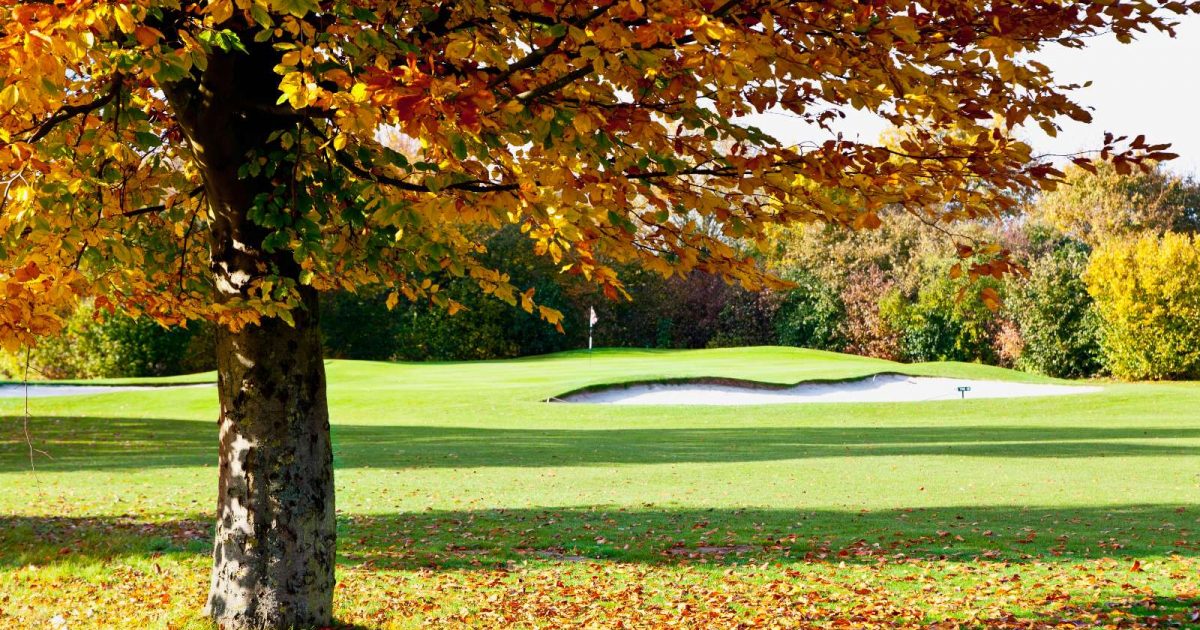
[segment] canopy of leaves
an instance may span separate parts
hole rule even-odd
[[[1191,233],[1200,231],[1200,183],[1189,177],[1179,176],[1159,167],[1145,172],[1120,171],[1114,164],[1100,163],[1089,169],[1073,167],[1067,169],[1063,184],[1044,196],[1036,206],[1036,211],[1046,222],[1094,247],[1107,239],[1124,237],[1148,231],[1160,234],[1167,231]]]
[[[1102,344],[1108,366],[1116,376],[1128,379],[1190,379],[1200,376],[1200,286],[1195,280],[1200,274],[1200,242],[1193,236],[1169,232],[1161,237],[1151,234],[1142,235],[1138,240],[1109,241],[1096,251],[1089,263],[1085,279],[1102,319]]]
[[[814,220],[854,228],[877,227],[880,208],[897,206],[933,221],[992,215],[1012,209],[1015,190],[1048,185],[1061,173],[1013,136],[1018,125],[1037,125],[1052,133],[1062,117],[1086,122],[1090,115],[1031,53],[1047,45],[1082,46],[1085,38],[1107,32],[1126,42],[1144,30],[1172,31],[1172,16],[1200,9],[1197,2],[924,0],[826,1],[617,0],[601,3],[534,0],[371,2],[363,0],[65,0],[54,2],[2,1],[0,10],[0,339],[12,347],[60,327],[61,307],[91,295],[100,308],[149,314],[166,323],[201,317],[236,327],[271,315],[289,319],[302,284],[324,289],[382,285],[394,303],[402,297],[460,308],[433,279],[443,274],[473,278],[482,290],[555,322],[561,317],[513,284],[504,270],[482,263],[487,235],[515,223],[564,272],[583,275],[616,297],[623,289],[613,265],[634,261],[666,275],[701,268],[754,288],[768,282],[732,240],[756,241],[771,224]],[[204,170],[220,166],[244,178],[265,178],[273,189],[253,200],[251,219],[268,232],[260,247],[287,256],[289,270],[274,262],[239,280],[237,300],[215,299],[209,250],[246,246],[211,229],[222,219]],[[261,72],[259,83],[223,104],[236,120],[265,120],[264,141],[239,164],[204,164],[206,147],[182,121],[181,108],[211,96],[210,87],[232,72]],[[886,147],[838,140],[788,147],[738,119],[770,108],[788,112],[800,124],[825,127],[852,109],[876,111],[905,132]],[[1170,156],[1139,137],[1129,144],[1110,137],[1104,154],[1121,164]],[[698,218],[716,221],[716,236]]]

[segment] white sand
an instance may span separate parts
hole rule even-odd
[[[964,395],[956,388],[971,387],[965,394],[965,399],[1008,398],[1083,394],[1101,391],[1101,387],[1018,383],[1013,382],[891,375],[879,375],[859,380],[831,383],[803,383],[786,389],[765,389],[725,385],[699,384],[668,384],[636,385],[570,395],[561,399],[566,402],[584,403],[654,405],[739,405],[801,403],[913,402],[963,399]]]
[[[93,385],[57,385],[35,384],[31,383],[28,387],[28,398],[38,398],[109,393],[119,392],[163,390],[200,387],[213,387],[215,384],[194,384],[155,386],[139,386],[135,385],[123,386]],[[22,384],[5,384],[0,386],[0,398],[24,398],[26,394],[26,387]]]

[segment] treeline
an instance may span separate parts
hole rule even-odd
[[[818,225],[794,226],[774,232],[759,259],[764,268],[792,283],[792,289],[751,293],[704,273],[667,279],[634,267],[619,270],[633,301],[610,301],[586,283],[561,273],[515,229],[504,229],[487,239],[488,256],[511,275],[514,285],[534,288],[537,301],[564,312],[564,334],[519,309],[483,295],[468,281],[447,280],[443,289],[468,309],[452,317],[436,307],[404,302],[389,312],[383,294],[335,294],[324,297],[321,318],[329,357],[380,360],[464,360],[512,357],[586,347],[588,308],[596,309],[595,344],[610,347],[689,348],[781,344],[839,351],[903,361],[963,361],[996,364],[1061,377],[1108,375],[1130,379],[1200,378],[1200,239],[1200,184],[1162,171],[1126,175],[1104,166],[1094,173],[1072,168],[1060,188],[1030,201],[1022,215],[932,228],[913,215],[892,213],[879,229],[854,232]],[[211,368],[213,332],[204,324],[168,330],[149,322],[119,317],[97,318],[86,308],[73,315],[67,336],[40,344],[30,355],[35,372],[58,378],[176,373]],[[961,261],[956,246],[970,242],[996,242],[1030,270],[1027,275],[969,281],[950,272]],[[23,357],[6,357],[4,369],[12,377],[23,369]],[[1000,307],[987,303],[992,295],[1000,297]]]

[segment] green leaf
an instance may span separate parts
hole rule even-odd
[[[458,160],[464,160],[468,157],[468,152],[465,140],[461,134],[451,134],[449,137],[453,154]]]

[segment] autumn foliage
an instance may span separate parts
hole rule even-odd
[[[484,291],[558,322],[559,312],[540,308],[528,287],[513,286],[506,271],[480,263],[482,235],[514,223],[564,270],[591,279],[615,297],[623,290],[612,264],[634,261],[665,274],[707,269],[755,288],[767,282],[728,239],[760,240],[767,225],[816,219],[851,228],[875,227],[885,206],[899,207],[934,221],[992,215],[1013,208],[1013,190],[1048,185],[1059,173],[1014,135],[1018,124],[1054,131],[1060,117],[1086,121],[1090,114],[1027,53],[1049,44],[1079,47],[1088,36],[1109,30],[1125,41],[1143,29],[1171,30],[1170,16],[1196,8],[1185,2],[816,2],[621,1],[608,4],[525,2],[404,5],[303,0],[220,0],[198,3],[131,1],[0,4],[0,180],[3,186],[0,337],[10,349],[60,327],[60,306],[94,295],[100,307],[149,314],[168,324],[202,317],[237,326],[268,316],[289,318],[301,284],[328,289],[380,284],[395,296],[460,308],[431,277],[443,271],[474,280]],[[244,105],[283,123],[239,168],[239,177],[269,176],[273,189],[256,201],[253,220],[268,231],[266,248],[290,251],[299,272],[263,267],[233,300],[214,300],[207,250],[213,215],[199,165],[170,97],[229,60],[263,58],[272,72],[269,100]],[[738,116],[772,109],[790,112],[800,124],[824,126],[848,109],[874,110],[904,131],[891,147],[840,140],[790,147],[736,121]],[[1164,157],[1163,146],[1111,138],[1105,152],[1126,170],[1137,155]],[[715,217],[721,232],[705,233],[694,218]]]
[[[1114,375],[1133,379],[1194,378],[1200,375],[1200,284],[1196,280],[1200,273],[1200,245],[1193,236],[1168,233],[1161,237],[1146,235],[1137,240],[1108,242],[1101,246],[1091,261],[1086,276],[1088,287],[1103,318],[1103,348]]]
[[[563,316],[485,257],[488,236],[513,225],[562,273],[582,277],[613,299],[626,293],[617,265],[631,265],[669,276],[702,270],[752,289],[778,285],[739,244],[763,242],[772,226],[815,221],[851,230],[879,229],[888,212],[913,214],[929,224],[1003,215],[1017,208],[1023,191],[1052,188],[1063,173],[1018,137],[1027,126],[1055,133],[1061,120],[1088,121],[1091,115],[1034,55],[1045,46],[1081,47],[1088,37],[1109,33],[1124,42],[1147,29],[1173,33],[1173,17],[1200,9],[1198,1],[1090,0],[996,2],[989,0],[850,1],[618,0],[602,4],[535,0],[395,3],[354,0],[64,0],[53,2],[0,1],[0,343],[10,351],[62,327],[62,312],[86,297],[100,310],[148,315],[166,324],[202,319],[216,322],[220,409],[218,516],[208,614],[229,629],[330,625],[336,559],[333,460],[318,318],[320,292],[381,286],[391,307],[406,299],[461,311],[440,278],[470,279],[481,291],[558,325]],[[788,146],[740,119],[747,114],[778,110],[819,129],[854,109],[876,112],[900,132],[883,144],[842,139]],[[1002,246],[962,244],[952,275],[975,279],[1021,271]],[[1167,145],[1109,134],[1098,149],[1120,174],[1168,156]],[[979,295],[994,307],[999,297],[987,287]]]

